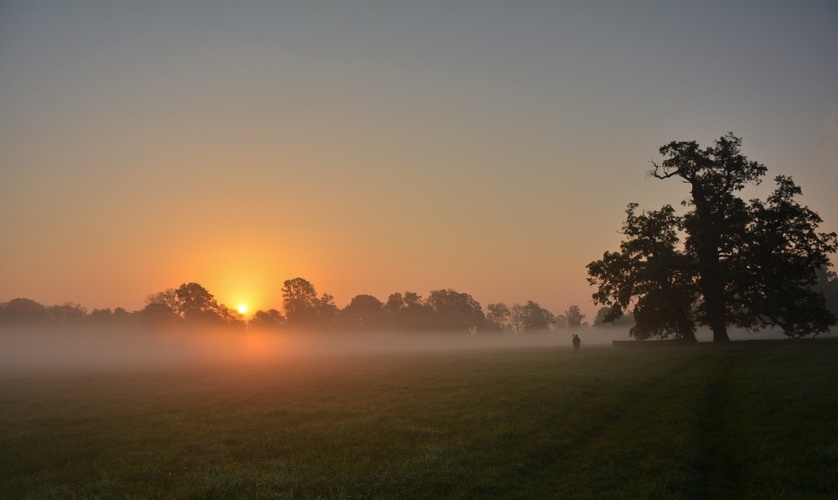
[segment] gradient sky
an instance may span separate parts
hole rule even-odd
[[[391,292],[451,288],[472,294],[480,303],[536,301],[556,313],[575,303],[593,315],[584,265],[618,246],[625,204],[634,201],[651,210],[687,197],[685,185],[646,178],[659,147],[672,140],[696,140],[705,146],[729,130],[743,138],[743,153],[769,167],[769,176],[791,174],[804,190],[803,201],[823,216],[822,230],[838,231],[838,4],[834,1],[514,1],[108,2],[0,1],[0,302],[23,296],[48,304],[73,301],[90,308],[141,309],[147,294],[197,280],[231,308],[243,302],[255,308],[281,307],[281,282],[301,275],[344,307],[353,295],[369,292],[384,301]],[[747,194],[765,197],[774,185],[770,180]]]

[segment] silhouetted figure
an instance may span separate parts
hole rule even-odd
[[[573,346],[575,352],[578,352],[581,345],[581,341],[580,337],[576,334],[573,334],[572,338],[572,342]]]

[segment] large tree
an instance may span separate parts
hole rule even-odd
[[[586,315],[582,314],[581,309],[576,305],[572,305],[565,311],[564,316],[566,320],[567,327],[572,328],[579,328],[583,326],[583,322]]]
[[[816,232],[821,219],[815,212],[798,204],[794,197],[802,193],[789,177],[776,177],[777,188],[765,203],[759,200],[746,201],[737,195],[748,184],[759,184],[767,170],[764,165],[747,159],[740,151],[741,139],[728,132],[706,149],[693,142],[672,142],[659,149],[663,159],[660,163],[654,162],[651,176],[658,179],[679,178],[690,187],[690,197],[681,203],[690,210],[680,217],[669,205],[658,211],[636,214],[636,204],[630,204],[623,229],[626,238],[618,252],[606,252],[602,259],[588,264],[589,282],[598,288],[593,301],[612,307],[618,314],[634,301],[637,325],[632,331],[633,337],[644,338],[652,336],[694,338],[695,323],[710,326],[716,343],[729,342],[727,326],[738,326],[753,330],[768,326],[780,326],[789,337],[803,337],[826,332],[835,319],[824,307],[823,297],[811,289],[817,282],[818,273],[829,266],[829,255],[838,249],[836,234]]]

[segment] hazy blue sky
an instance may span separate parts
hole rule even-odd
[[[354,294],[370,293],[385,301],[390,292],[451,288],[470,293],[483,304],[534,300],[557,313],[576,303],[593,314],[584,265],[618,246],[624,206],[632,200],[651,210],[686,197],[685,185],[645,177],[658,148],[671,140],[697,140],[705,146],[729,130],[742,137],[744,154],[769,166],[769,175],[790,174],[804,189],[804,201],[824,217],[823,230],[838,231],[838,1],[786,1],[570,1],[116,2],[0,1],[0,302],[22,295],[49,304],[72,301],[91,307],[141,308],[146,294],[198,280],[230,307],[243,301],[257,308],[279,307],[282,281],[302,275],[343,307]],[[747,194],[765,197],[773,187],[770,180]]]

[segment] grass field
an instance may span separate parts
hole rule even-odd
[[[292,356],[270,363],[226,364],[118,372],[5,373],[0,382],[0,494],[4,498],[414,498],[489,498],[825,498],[838,496],[838,341],[783,341],[643,349],[588,347],[575,355],[569,347],[534,347],[441,352]]]

